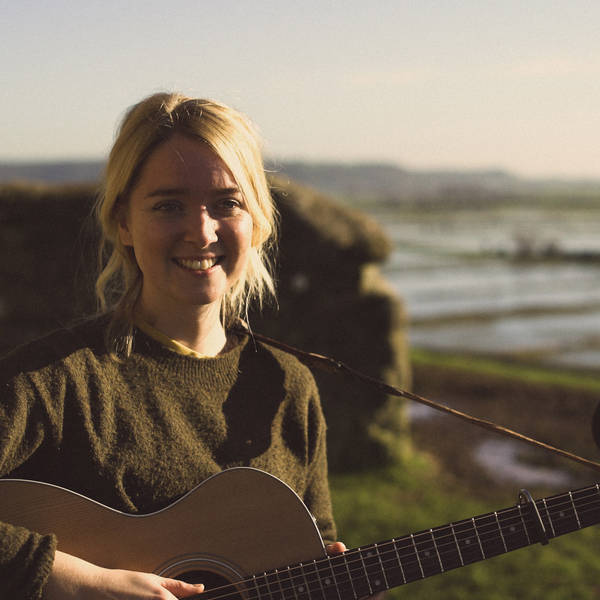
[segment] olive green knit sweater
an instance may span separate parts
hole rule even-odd
[[[110,357],[103,344],[104,319],[98,319],[52,335],[16,350],[0,361],[0,476],[44,481],[74,490],[115,509],[131,513],[146,513],[165,507],[211,475],[229,467],[248,466],[266,470],[290,485],[306,501],[326,541],[336,539],[327,480],[325,425],[314,381],[307,368],[288,354],[244,338],[233,349],[217,357],[201,359],[176,354],[136,329],[133,354],[121,363]],[[56,541],[53,536],[41,536],[0,522],[0,598],[39,598],[52,564]]]

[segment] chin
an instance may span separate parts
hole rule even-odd
[[[189,296],[182,300],[182,303],[196,307],[215,306],[220,307],[222,303],[223,298],[223,294],[203,294],[201,295],[193,295]]]

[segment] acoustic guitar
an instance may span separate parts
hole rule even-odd
[[[296,493],[280,480],[262,471],[249,468],[236,468],[224,471],[208,479],[167,508],[148,515],[130,515],[111,509],[85,497],[54,485],[15,479],[0,480],[0,520],[43,533],[54,532],[58,537],[59,549],[104,567],[136,570],[205,583],[207,590],[194,598],[206,600],[336,600],[356,599],[518,549],[596,524],[600,522],[600,487],[596,485],[534,501],[523,489],[515,506],[385,541],[349,550],[340,555],[328,557],[314,519]]]

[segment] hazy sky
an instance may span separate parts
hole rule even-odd
[[[600,1],[596,0],[297,0],[181,0],[172,3],[152,0],[0,0],[0,113],[2,117],[1,159],[104,158],[124,109],[150,92],[177,89],[193,95],[214,97],[245,111],[261,128],[269,156],[315,160],[390,161],[409,167],[506,168],[525,175],[600,176]]]

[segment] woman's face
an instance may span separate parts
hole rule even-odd
[[[163,311],[181,310],[188,306],[219,305],[225,293],[243,274],[247,264],[251,245],[253,223],[240,190],[227,166],[206,144],[180,134],[176,134],[155,149],[143,166],[120,219],[119,231],[122,244],[132,247],[143,278],[141,297],[142,306],[154,314],[172,314]]]

